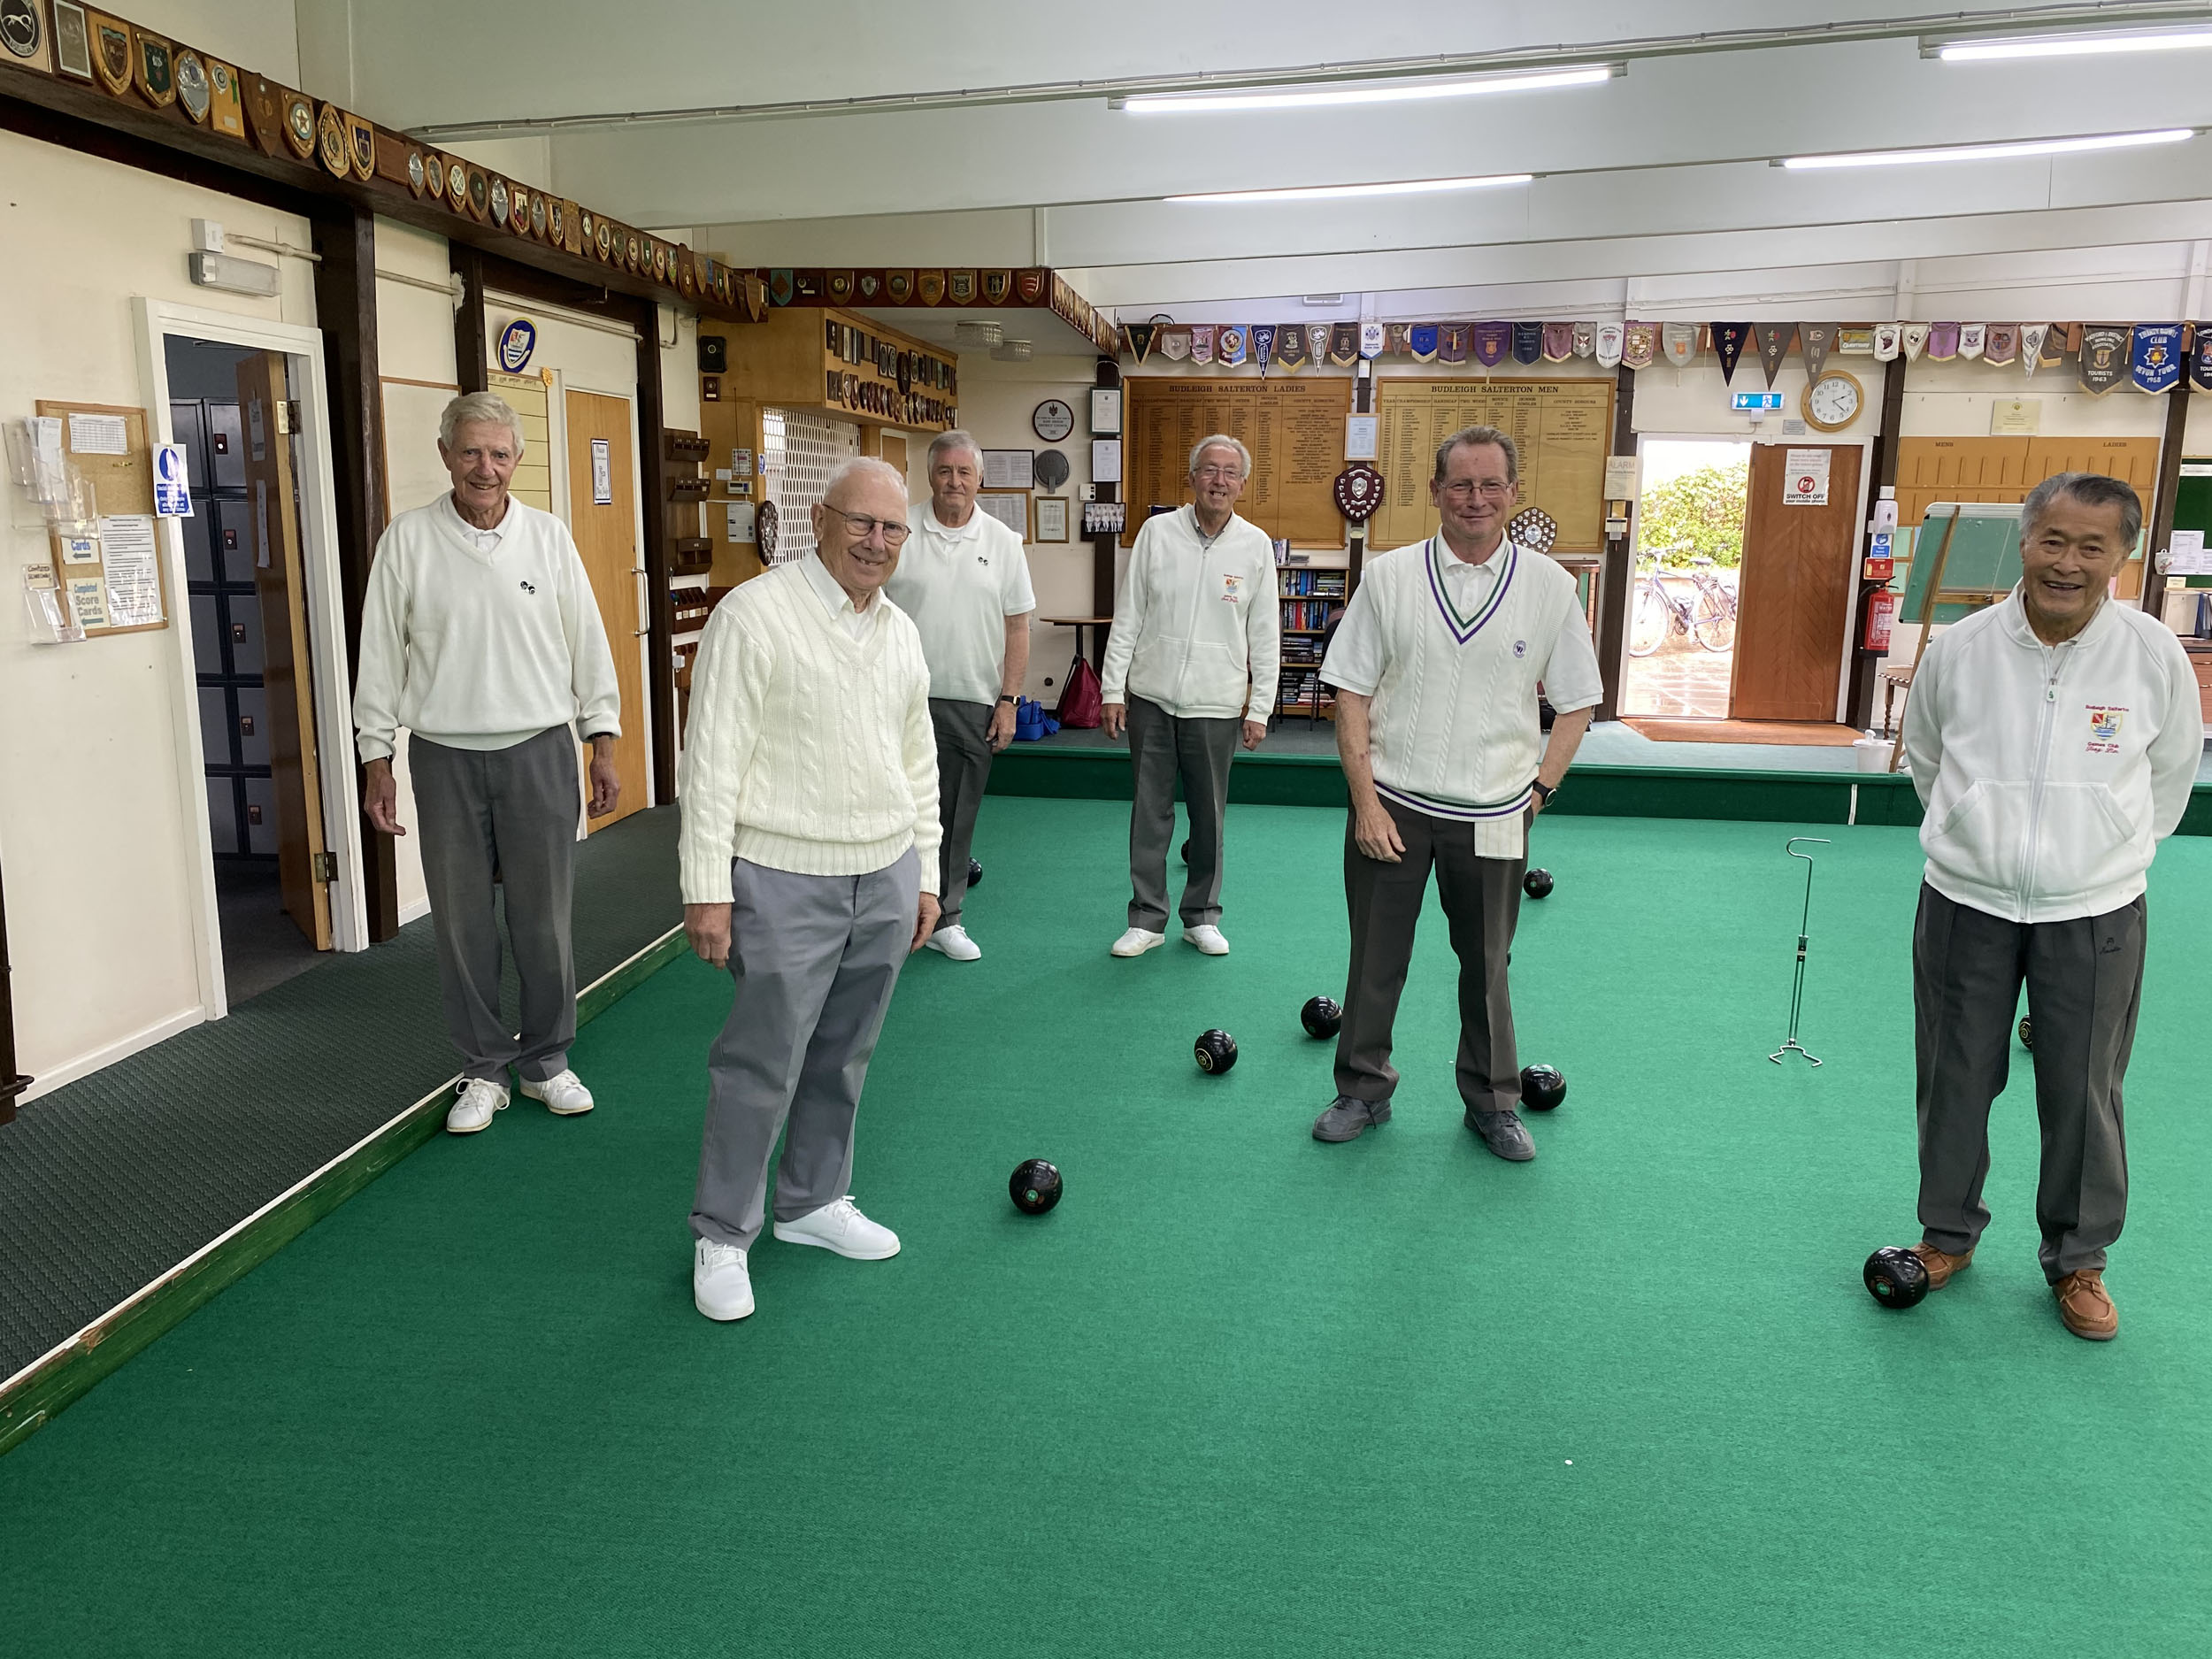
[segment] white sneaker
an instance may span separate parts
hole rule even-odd
[[[571,1069],[564,1071],[539,1083],[524,1079],[520,1085],[520,1092],[526,1097],[541,1101],[554,1115],[578,1115],[591,1111],[595,1104],[593,1096]]]
[[[749,1317],[756,1310],[745,1248],[702,1238],[695,1240],[694,1280],[695,1305],[702,1315],[718,1321],[733,1321]]]
[[[1133,957],[1140,956],[1164,944],[1165,936],[1164,933],[1147,930],[1132,926],[1110,946],[1110,955],[1118,957]]]
[[[1204,954],[1219,956],[1229,954],[1229,943],[1217,926],[1211,925],[1201,925],[1194,927],[1187,927],[1183,933],[1184,940]]]
[[[485,1079],[468,1079],[463,1083],[444,1122],[449,1133],[467,1134],[480,1132],[489,1126],[496,1112],[504,1110],[509,1101],[509,1091],[502,1084]]]
[[[859,1213],[850,1194],[790,1222],[777,1220],[773,1225],[773,1235],[780,1240],[822,1247],[849,1259],[884,1260],[899,1253],[900,1242],[895,1233]]]
[[[952,924],[935,930],[926,941],[926,948],[936,950],[955,961],[972,961],[979,958],[982,953],[961,924]]]

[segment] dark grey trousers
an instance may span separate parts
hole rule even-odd
[[[510,1064],[526,1080],[541,1081],[564,1071],[576,1028],[576,987],[572,947],[573,869],[580,808],[578,743],[565,724],[503,750],[480,751],[446,747],[410,733],[408,755],[426,883],[432,909],[444,1009],[452,1039],[464,1057],[465,1076],[503,1081]],[[502,946],[495,905],[495,872],[504,892],[505,921],[520,987],[520,1040],[501,1018]]]
[[[2127,1185],[2121,1088],[2136,1027],[2145,954],[2146,908],[2142,898],[2106,915],[2052,923],[2018,924],[1956,902],[1923,884],[1914,936],[1917,1124],[1921,1179],[1918,1210],[1926,1241],[1955,1255],[1972,1249],[1991,1216],[1981,1197],[1989,1165],[1987,1124],[1992,1102],[2006,1085],[2019,990],[2027,990],[2041,1147],[2036,1210],[2041,1240],[2038,1256],[2051,1283],[2082,1269],[2101,1270],[2124,1225]]]
[[[867,1071],[917,922],[919,862],[911,848],[890,866],[863,876],[805,876],[733,860],[730,968],[736,984],[733,1008],[709,1053],[710,1093],[692,1223],[695,1235],[749,1248],[763,1231],[768,1166],[780,1133],[788,1129],[778,1169],[774,1210],[779,1220],[794,1220],[848,1194],[852,1168],[855,1118]]]
[[[940,772],[941,841],[940,929],[960,922],[974,827],[995,756],[987,738],[994,706],[935,697],[928,700]]]
[[[1179,780],[1188,820],[1188,860],[1179,912],[1185,928],[1219,922],[1224,831],[1229,772],[1242,723],[1237,718],[1186,718],[1174,717],[1156,703],[1133,695],[1127,702],[1127,726],[1134,779],[1130,849],[1133,897],[1128,909],[1128,926],[1164,933],[1167,922],[1167,858],[1174,831],[1174,802]]]
[[[1350,964],[1334,1069],[1338,1094],[1374,1103],[1390,1099],[1400,1078],[1391,1063],[1394,1024],[1432,867],[1460,972],[1458,993],[1462,1030],[1455,1070],[1460,1095],[1470,1111],[1507,1110],[1518,1106],[1521,1090],[1508,975],[1508,959],[1517,920],[1525,860],[1477,856],[1473,826],[1419,812],[1385,799],[1406,850],[1397,864],[1369,858],[1356,845],[1348,813],[1345,849],[1345,884],[1350,929]]]

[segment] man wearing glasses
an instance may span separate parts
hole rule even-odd
[[[786,1134],[774,1197],[775,1237],[867,1261],[897,1254],[897,1235],[859,1213],[849,1193],[855,1118],[866,1071],[903,958],[928,938],[937,920],[938,783],[926,665],[915,625],[880,595],[909,537],[904,477],[881,460],[854,459],[837,471],[811,517],[818,549],[741,585],[713,611],[695,660],[681,777],[680,879],[688,942],[704,962],[731,969],[736,991],[730,1016],[709,1052],[710,1092],[694,1213],[695,1306],[712,1320],[741,1320],[755,1310],[748,1259],[764,1224],[768,1164],[780,1133]]]
[[[982,472],[981,451],[972,434],[956,429],[938,435],[927,451],[931,498],[910,510],[911,536],[886,595],[915,622],[931,676],[929,706],[937,747],[942,837],[939,855],[941,917],[927,945],[955,961],[976,960],[982,954],[961,921],[973,831],[994,758],[1013,738],[1015,705],[1029,669],[1029,617],[1036,607],[1021,536],[976,508]]]
[[[1249,472],[1249,453],[1239,440],[1217,434],[1202,440],[1190,457],[1193,505],[1148,518],[1138,534],[1118,595],[1102,675],[1103,730],[1110,739],[1127,732],[1134,773],[1130,855],[1133,891],[1125,931],[1110,949],[1116,957],[1138,956],[1164,942],[1167,917],[1166,857],[1173,836],[1175,790],[1179,778],[1188,816],[1187,872],[1179,908],[1185,941],[1209,956],[1226,955],[1230,946],[1220,930],[1223,833],[1230,764],[1238,741],[1248,750],[1260,745],[1277,691],[1280,621],[1271,538],[1233,511]]]
[[[1430,492],[1441,519],[1438,535],[1369,561],[1320,672],[1337,691],[1337,741],[1351,801],[1344,859],[1351,956],[1335,1063],[1336,1098],[1312,1125],[1316,1140],[1343,1142],[1388,1119],[1399,1074],[1391,1064],[1393,1026],[1432,866],[1460,968],[1457,1082],[1466,1123],[1500,1158],[1526,1162],[1535,1150],[1517,1110],[1520,1089],[1507,969],[1525,866],[1525,829],[1557,789],[1602,693],[1599,668],[1572,576],[1548,557],[1512,543],[1504,528],[1519,498],[1517,447],[1503,431],[1478,425],[1453,434],[1438,449]],[[1538,683],[1558,714],[1547,743],[1539,728]]]

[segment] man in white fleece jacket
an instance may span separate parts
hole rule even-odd
[[[618,684],[595,598],[566,526],[508,495],[524,442],[515,410],[488,391],[453,398],[442,415],[439,445],[454,488],[430,505],[396,516],[377,545],[364,608],[354,710],[365,772],[365,811],[379,832],[402,836],[391,759],[399,727],[404,727],[446,1016],[465,1070],[445,1126],[453,1133],[480,1133],[508,1102],[507,1069],[512,1064],[524,1093],[559,1116],[590,1111],[594,1098],[566,1064],[576,1025],[571,925],[579,794],[577,738],[592,744],[590,815],[611,813],[619,794],[612,747],[618,732]],[[495,879],[504,887],[506,923],[520,986],[521,1038],[511,1033],[500,1011],[502,949],[494,901]]]
[[[1927,857],[1914,940],[1921,1256],[1934,1289],[1969,1264],[1990,1214],[1982,1202],[1990,1104],[2006,1083],[2013,1016],[2024,981],[2032,1021],[2042,1164],[2037,1199],[2040,1262],[2066,1328],[2089,1340],[2115,1336],[2118,1317],[2102,1281],[2108,1248],[2122,1232],[2127,1188],[2121,1090],[2137,1021],[2144,961],[2146,875],[2159,841],[2177,828],[2195,780],[2204,740],[2197,685],[2180,642],[2158,618],[2107,597],[2141,529],[2141,503],[2127,483],[2098,474],[2064,473],[2039,484],[2022,507],[2022,582],[2006,601],[1952,626],[1931,643],[1916,672],[1905,718],[1905,747],[1925,813],[1920,838]]]
[[[735,978],[733,1007],[709,1053],[710,1093],[693,1217],[695,1305],[710,1319],[741,1320],[755,1310],[748,1259],[764,1225],[769,1159],[784,1132],[775,1194],[775,1237],[867,1261],[896,1255],[898,1237],[857,1211],[849,1193],[856,1110],[902,962],[929,938],[938,917],[939,780],[926,663],[916,626],[882,594],[910,533],[904,476],[880,460],[859,459],[837,471],[811,517],[818,549],[743,583],[714,610],[695,664],[681,774],[680,879],[687,932],[695,953]]]
[[[1179,778],[1188,816],[1187,872],[1179,908],[1185,941],[1207,955],[1226,955],[1229,946],[1219,927],[1223,833],[1230,764],[1238,742],[1255,749],[1263,738],[1277,691],[1280,623],[1271,542],[1264,531],[1233,513],[1251,466],[1246,446],[1232,436],[1216,434],[1199,442],[1189,458],[1194,504],[1148,518],[1138,534],[1119,591],[1102,674],[1102,726],[1109,739],[1127,733],[1134,774],[1130,853],[1133,891],[1125,931],[1110,949],[1115,956],[1137,956],[1164,943],[1167,915],[1166,858],[1173,831],[1175,789]]]

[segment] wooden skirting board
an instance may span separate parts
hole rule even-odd
[[[1642,735],[1655,741],[1752,744],[1818,747],[1849,747],[1863,734],[1855,728],[1839,724],[1718,719],[1672,719],[1627,718],[1624,722]]]

